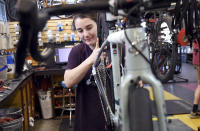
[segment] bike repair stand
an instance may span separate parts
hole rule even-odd
[[[178,75],[174,75],[172,80],[170,80],[166,83],[177,83],[188,82],[189,80]]]
[[[176,59],[179,59],[177,61],[179,62],[175,65],[177,66],[175,67],[180,66],[179,68],[180,68],[178,72],[176,73],[174,73],[174,74],[171,79],[172,80],[170,80],[166,83],[177,83],[188,82],[189,80],[185,78],[184,78],[181,76],[177,74],[181,73],[182,63],[182,50],[180,46],[179,50],[179,54],[178,57],[180,57]]]

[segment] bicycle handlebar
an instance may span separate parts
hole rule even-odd
[[[21,34],[18,44],[17,42],[16,60],[15,77],[18,77],[22,72],[23,67],[27,53],[27,51],[30,53],[34,60],[38,61],[42,61],[46,60],[52,53],[54,51],[50,48],[46,52],[45,54],[41,54],[38,50],[38,42],[37,37],[39,31],[42,31],[48,19],[52,16],[67,14],[71,14],[78,13],[93,11],[109,11],[115,14],[118,9],[129,9],[138,3],[142,1],[148,1],[146,0],[105,0],[88,2],[79,4],[61,5],[49,8],[44,9],[38,12],[37,5],[37,3],[33,0],[18,0],[17,5],[17,10],[19,13],[19,21],[21,28]],[[163,2],[159,2],[166,7],[170,6],[169,1],[167,1],[157,0]],[[159,8],[148,3],[147,5],[152,5],[145,7],[148,9]]]
[[[67,14],[70,14],[84,12],[93,11],[91,10],[96,11],[109,11],[109,6],[110,8],[108,1],[102,0],[104,1],[100,0],[102,1],[89,2],[86,4],[77,4],[61,5],[55,6],[48,8],[45,9],[51,17],[52,16]]]

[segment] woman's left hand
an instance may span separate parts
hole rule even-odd
[[[97,57],[100,50],[99,45],[99,39],[97,38],[96,46],[95,47],[92,53],[89,57],[89,58],[91,62],[91,64],[95,64],[94,63]]]

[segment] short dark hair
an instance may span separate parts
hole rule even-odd
[[[75,24],[75,20],[79,18],[81,19],[88,18],[96,22],[97,22],[97,13],[95,12],[91,13],[82,13],[74,15],[72,25],[72,29],[75,30],[76,30]]]

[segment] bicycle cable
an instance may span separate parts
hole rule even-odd
[[[159,79],[156,74],[153,65],[152,67],[152,63],[150,61],[149,59],[148,61],[148,58],[134,45],[133,45],[127,34],[127,30],[125,29],[127,29],[125,26],[124,33],[125,37],[132,48],[134,48],[144,59],[150,66],[152,72],[157,79]],[[127,18],[130,17],[131,17],[132,12],[136,10],[138,6],[139,6],[143,5],[140,3],[136,5],[132,8],[130,10],[128,13]]]

